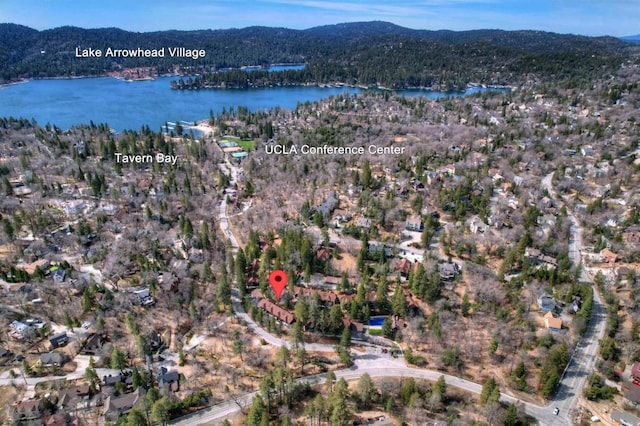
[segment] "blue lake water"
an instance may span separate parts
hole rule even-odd
[[[362,89],[347,87],[321,87],[311,86],[244,89],[223,89],[183,91],[170,89],[170,82],[178,77],[161,77],[151,81],[139,81],[129,82],[107,77],[92,78],[36,80],[0,87],[0,117],[32,118],[42,125],[49,123],[64,129],[83,123],[108,123],[114,130],[137,129],[148,124],[152,130],[159,130],[165,123],[180,120],[196,121],[208,118],[210,110],[217,114],[224,108],[243,106],[252,111],[279,106],[290,109],[295,108],[298,103],[318,100],[342,93],[361,93]],[[492,89],[474,87],[462,92],[441,92],[425,90],[410,90],[397,92],[408,96],[426,96],[433,99],[450,96],[462,96]],[[274,65],[269,70],[291,69],[292,65]]]

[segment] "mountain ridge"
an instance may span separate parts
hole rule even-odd
[[[65,26],[40,31],[17,24],[0,23],[0,83],[29,78],[64,77],[83,75],[102,75],[122,67],[153,66],[161,73],[184,72],[209,72],[224,68],[236,68],[247,65],[267,65],[273,63],[287,63],[332,64],[332,71],[319,79],[328,81],[339,75],[338,68],[352,66],[363,68],[365,59],[373,65],[371,58],[377,57],[376,66],[387,66],[382,56],[392,53],[397,66],[409,60],[396,53],[403,46],[411,48],[407,56],[419,61],[425,55],[437,55],[453,73],[459,71],[448,63],[459,61],[460,55],[481,58],[470,64],[474,67],[485,66],[491,57],[511,63],[515,61],[528,62],[531,55],[557,55],[565,52],[585,58],[595,54],[609,58],[616,55],[625,55],[631,43],[612,37],[592,37],[552,33],[532,30],[511,31],[501,30],[478,30],[462,31],[409,29],[383,20],[319,26],[303,30],[274,27],[254,26],[238,29],[170,30],[140,33],[114,28],[87,29],[73,26]],[[75,48],[105,49],[109,47],[123,49],[177,47],[207,50],[207,56],[197,61],[174,58],[75,58]],[[431,73],[435,75],[439,71],[432,68]],[[432,61],[428,66],[433,68],[436,64]]]

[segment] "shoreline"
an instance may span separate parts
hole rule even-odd
[[[442,89],[434,87],[427,87],[415,86],[399,88],[392,88],[384,86],[369,86],[354,84],[350,84],[339,82],[325,83],[308,82],[304,83],[279,84],[275,85],[263,85],[244,87],[203,86],[201,87],[171,87],[172,90],[182,91],[199,90],[250,90],[255,89],[308,87],[329,88],[349,88],[363,90],[398,92],[411,91],[438,92],[444,94],[463,94],[469,90],[478,89],[483,90],[512,91],[516,91],[516,86],[492,84],[468,83],[464,88],[452,89]]]
[[[115,77],[111,76],[108,74],[91,75],[69,76],[36,77],[29,77],[12,82],[0,84],[0,87],[11,86],[17,84],[27,83],[31,81],[42,80],[70,80],[90,78],[98,78],[109,77],[129,82],[154,80],[161,77],[186,77],[200,74],[186,74],[170,73],[158,74],[157,77],[136,79],[128,80],[123,77]],[[274,63],[268,65],[267,69],[276,66],[306,66],[308,63]],[[238,67],[230,68],[228,69],[241,70],[259,68],[263,67],[259,65],[246,65]]]

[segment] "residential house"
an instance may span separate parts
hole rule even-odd
[[[552,331],[558,331],[562,329],[562,322],[561,318],[555,317],[551,311],[548,311],[544,316],[545,327],[549,330]]]
[[[414,191],[419,191],[424,189],[425,187],[423,183],[421,181],[414,178],[410,181],[411,186]]]
[[[456,168],[455,164],[448,164],[447,166],[446,164],[443,170],[444,173],[450,176],[454,176],[456,172]]]
[[[513,187],[515,185],[511,182],[504,182],[500,185],[500,189],[502,193],[506,193],[510,191]]]
[[[363,229],[368,230],[371,228],[372,222],[370,218],[363,217],[359,217],[356,222],[356,226]]]
[[[640,426],[640,418],[637,417],[626,411],[621,411],[617,409],[613,409],[611,412],[611,419],[615,421],[618,425],[629,426]]]
[[[68,337],[66,332],[62,332],[62,333],[57,334],[50,338],[49,341],[52,349],[54,349],[66,345],[68,341]]]
[[[519,206],[519,202],[517,198],[513,196],[509,196],[507,199],[507,206],[513,210],[517,210]]]
[[[634,362],[631,369],[631,376],[634,382],[636,382],[640,385],[640,362]]]
[[[38,269],[43,272],[47,271],[50,266],[50,262],[46,259],[39,259],[29,263],[22,265],[22,269],[30,275],[33,275],[36,271]],[[28,250],[32,251],[31,246],[25,250],[25,252]]]
[[[557,221],[557,217],[554,215],[550,214],[546,214],[538,218],[537,221],[538,225],[546,225],[550,227],[552,227],[556,226]]]
[[[431,171],[427,171],[429,172],[426,172],[427,183],[428,185],[432,185],[436,183],[439,179],[439,177],[438,173]]]
[[[350,332],[352,337],[360,338],[364,336],[364,325],[361,323],[352,320],[345,317],[344,319],[343,317],[343,325],[347,328],[348,328]]]
[[[568,307],[568,311],[570,314],[574,314],[578,313],[581,308],[581,301],[579,297],[574,296],[571,302]]]
[[[64,210],[66,215],[69,216],[75,216],[81,214],[84,209],[85,209],[85,205],[83,200],[73,200],[64,204]]]
[[[277,320],[286,325],[291,325],[295,320],[295,315],[291,312],[284,309],[272,302],[267,299],[261,299],[258,303],[258,308],[259,308],[276,318]]]
[[[169,392],[167,391],[176,392],[179,390],[179,384],[180,376],[178,372],[174,370],[170,371],[163,367],[162,366],[157,376],[158,386],[162,391]]]
[[[323,218],[329,218],[333,210],[337,207],[339,202],[337,197],[332,192],[316,210],[321,214]]]
[[[555,307],[556,306],[555,301],[553,297],[545,293],[545,294],[540,295],[537,300],[537,303],[540,310],[544,312],[548,312],[552,311]]]
[[[82,383],[84,384],[75,385],[59,390],[57,406],[63,409],[74,410],[82,403],[86,404],[91,396],[91,390],[89,384]]]
[[[333,221],[337,228],[338,227],[339,227],[341,223],[348,222],[352,218],[348,211],[341,209],[335,209],[333,213]]]
[[[81,350],[80,349],[80,354],[85,355],[89,355],[93,356],[98,355],[106,341],[106,336],[95,333],[90,333],[86,339]]]
[[[353,302],[355,300],[356,296],[355,294],[339,294],[338,297],[340,304],[344,305],[344,304]]]
[[[476,216],[472,217],[469,222],[469,229],[473,234],[482,233],[486,232],[488,225],[487,225],[476,215]]]
[[[403,277],[408,278],[411,272],[413,266],[412,262],[407,259],[401,259],[396,265],[396,269],[400,274]]]
[[[392,254],[392,247],[389,246],[379,242],[371,241],[368,244],[368,249],[369,253],[373,255],[379,253],[384,253],[385,257],[390,257]]]
[[[605,263],[613,263],[617,262],[619,256],[610,250],[610,249],[606,248],[600,251],[600,255]]]
[[[591,156],[595,155],[595,152],[592,146],[590,145],[585,145],[581,147],[580,151],[583,156]]]
[[[63,268],[59,267],[55,267],[57,268],[52,271],[52,277],[55,283],[56,283],[60,284],[64,282],[66,277],[66,272]]]
[[[438,266],[439,275],[442,280],[453,280],[460,272],[460,266],[454,262],[449,263],[440,263]]]
[[[165,347],[165,343],[160,333],[156,332],[151,332],[148,337],[149,345],[150,349],[155,352],[160,350],[164,348]]]
[[[71,417],[68,413],[62,412],[57,412],[57,413],[47,416],[42,419],[42,426],[59,426],[78,425],[77,419],[72,422]]]
[[[144,395],[144,389],[140,387],[133,392],[117,397],[111,396],[106,399],[104,406],[104,415],[106,420],[110,422],[115,422],[122,416],[128,414],[135,405]]]
[[[500,170],[495,168],[493,168],[488,170],[488,176],[495,182],[497,182],[505,178],[500,174]]]
[[[145,288],[140,290],[134,291],[134,293],[137,297],[137,302],[142,306],[146,306],[153,305],[155,302],[153,298],[150,294],[150,290],[149,288]]]
[[[324,247],[319,249],[316,253],[316,258],[322,262],[326,262],[330,260],[332,256],[332,250]]]
[[[340,302],[338,295],[330,291],[322,290],[316,290],[309,288],[300,287],[296,286],[294,289],[294,295],[299,299],[300,297],[307,298],[312,298],[316,292],[319,296],[320,301],[326,305],[331,306],[335,304]]]
[[[532,261],[536,264],[545,264],[549,268],[555,268],[557,265],[557,261],[554,257],[545,255],[538,249],[527,247],[525,250],[525,257],[529,258]]]
[[[120,383],[125,382],[126,376],[121,373],[117,373],[119,374],[113,375],[103,376],[102,381],[103,385],[106,387],[113,387],[118,383]]]
[[[40,355],[40,362],[42,366],[47,367],[58,367],[62,366],[65,362],[65,358],[64,354],[55,352],[45,353]]]
[[[407,218],[405,222],[405,229],[409,231],[420,232],[423,230],[424,225],[421,217],[417,215],[412,215],[408,217]]]
[[[19,402],[10,406],[9,413],[10,417],[14,424],[25,425],[40,425],[44,407],[44,401],[38,398]]]
[[[10,323],[10,330],[11,328],[10,334],[13,338],[21,340],[28,340],[34,337],[36,333],[34,328],[22,322],[18,321],[14,321]]]
[[[640,385],[634,383],[628,382],[622,383],[623,397],[623,406],[632,409],[636,409],[640,408]]]

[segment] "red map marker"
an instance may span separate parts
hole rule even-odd
[[[281,270],[273,270],[269,275],[268,279],[269,283],[275,294],[278,301],[279,301],[281,296],[282,292],[286,286],[288,278],[286,273]]]

